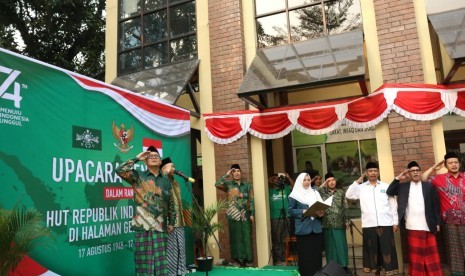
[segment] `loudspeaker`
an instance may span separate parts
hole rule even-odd
[[[345,270],[338,264],[336,262],[332,261],[330,261],[323,269],[315,273],[314,276],[345,276],[346,274]]]

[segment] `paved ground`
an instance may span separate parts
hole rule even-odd
[[[373,273],[364,273],[362,267],[363,263],[362,262],[362,249],[361,245],[356,245],[354,249],[355,251],[355,260],[356,274],[352,274],[354,275],[365,276],[373,276],[378,275],[383,276],[385,271],[381,271],[381,272],[377,274]],[[352,256],[352,249],[349,245],[349,268],[353,273],[354,269],[354,260]],[[443,276],[451,276],[449,268],[447,265],[443,265]],[[408,276],[409,267],[408,264],[404,264],[404,271],[401,272],[397,275],[401,275]],[[325,265],[326,264],[325,257],[323,257],[323,265]],[[296,266],[298,264],[292,263],[289,265],[294,265]]]
[[[352,275],[367,276],[373,276],[377,275],[384,276],[384,270],[377,274],[373,273],[364,273],[362,267],[362,248],[360,245],[356,245],[354,249],[355,251],[355,260],[356,274]],[[284,269],[297,269],[297,264],[294,262],[290,262],[287,267],[284,263],[277,265],[271,267],[276,268],[282,267]],[[354,259],[352,256],[352,249],[353,248],[349,247],[349,268],[353,273],[354,269]],[[404,271],[400,272],[398,275],[408,276],[409,267],[407,263],[403,265]],[[239,264],[234,263],[222,262],[223,260],[215,264],[217,265],[230,266],[234,266],[239,267]],[[448,266],[444,264],[443,269],[443,276],[451,276]],[[323,255],[323,265],[327,264]]]

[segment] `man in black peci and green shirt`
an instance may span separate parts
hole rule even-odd
[[[227,193],[228,202],[227,217],[229,226],[231,258],[238,262],[243,268],[247,265],[251,265],[253,255],[252,250],[251,223],[254,223],[254,203],[252,186],[248,183],[242,180],[242,173],[238,164],[233,164],[228,172],[223,176],[219,178],[215,184],[215,187]],[[231,180],[226,179],[231,176]]]
[[[336,180],[333,174],[330,172],[325,175],[325,182],[317,189],[324,201],[333,195],[331,207],[326,210],[322,221],[325,243],[325,254],[327,263],[334,261],[348,271],[348,251],[346,235],[346,230],[349,225],[349,220],[347,211],[348,207],[344,190],[336,188]]]
[[[160,172],[161,159],[157,149],[151,145],[146,151],[140,153],[136,157],[125,162],[116,169],[116,173],[133,187],[134,191],[134,199],[136,206],[136,212],[131,222],[132,228],[135,232],[134,257],[136,275],[168,275],[168,265],[166,255],[167,234],[173,231],[173,226],[175,218],[175,209],[169,207],[173,205],[173,194],[170,180]],[[145,161],[147,168],[146,172],[133,169],[133,165],[140,161]]]

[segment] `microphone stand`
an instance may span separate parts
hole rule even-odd
[[[183,177],[181,178],[184,178],[184,183],[190,193],[192,198],[195,205],[198,209],[200,214],[202,214],[202,218],[205,224],[204,227],[205,230],[204,233],[211,232],[212,230],[210,225],[205,216],[204,210],[201,208],[199,203],[198,202],[196,197],[195,197],[191,187],[188,184],[188,179]],[[212,235],[215,241],[218,246],[220,253],[223,249],[220,244],[215,234],[213,232]],[[207,239],[205,236],[204,241],[204,254],[206,260],[207,258]],[[208,276],[208,271],[207,269],[206,274]]]
[[[357,275],[356,263],[355,258],[355,247],[354,240],[353,227],[355,227],[355,228],[362,237],[363,237],[363,234],[361,232],[355,225],[351,219],[349,219],[349,224],[351,237],[352,249],[352,257],[354,269],[353,275]]]

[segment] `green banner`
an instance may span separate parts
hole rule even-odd
[[[323,172],[323,169],[321,153],[321,147],[316,146],[314,147],[297,148],[296,150],[297,172],[303,172],[304,170],[308,172],[312,171],[319,174]]]
[[[164,114],[182,114],[164,119],[162,115],[146,118],[150,112],[140,113],[138,108],[128,111],[132,98],[102,83],[86,79],[81,83],[69,72],[1,50],[0,56],[0,178],[3,188],[0,198],[0,208],[12,209],[16,206],[37,209],[43,214],[44,223],[53,233],[53,239],[47,240],[46,246],[36,249],[30,257],[44,269],[62,275],[134,275],[133,244],[134,233],[130,230],[130,220],[134,213],[132,188],[113,172],[123,162],[138,155],[148,143],[156,143],[162,150],[164,157],[171,157],[177,169],[191,175],[190,140],[188,131],[174,137],[156,132],[157,125],[149,125],[142,120],[153,122],[157,117],[160,121],[159,127],[169,129],[171,123],[181,122],[184,127],[185,116],[177,109],[167,106]],[[193,263],[193,235],[189,233],[186,243],[188,262]],[[182,179],[177,179],[181,184],[183,200],[191,206],[191,197]],[[138,162],[136,168],[142,171],[146,169],[143,162]],[[138,99],[140,106],[144,106],[144,99]],[[146,100],[149,106],[153,102]]]
[[[353,181],[359,178],[361,174],[360,169],[357,141],[349,141],[347,142],[340,142],[336,143],[326,144],[326,153],[327,167],[329,172],[332,172],[337,180],[340,187],[347,186],[353,183]]]

